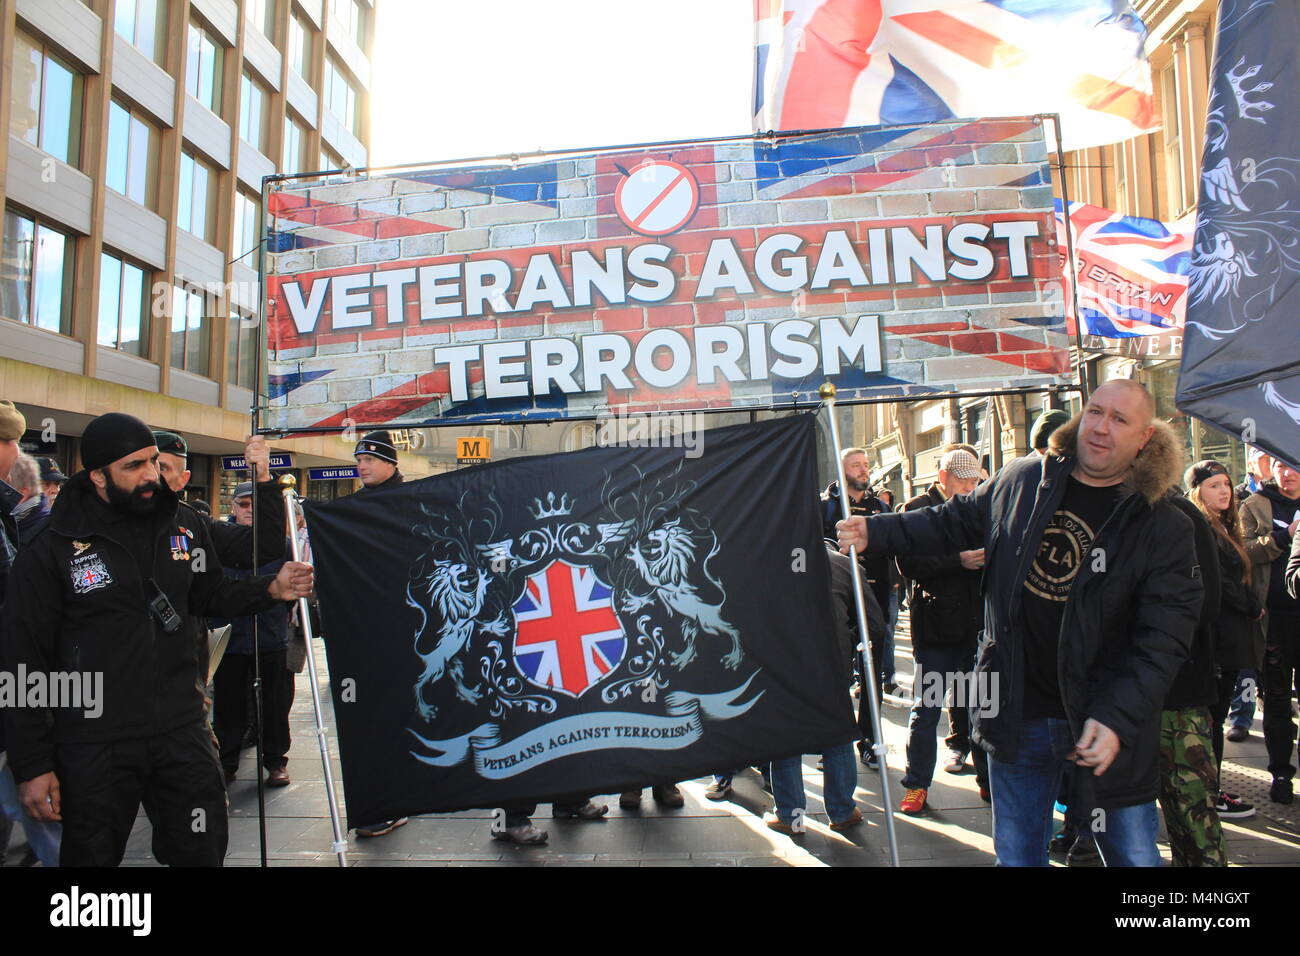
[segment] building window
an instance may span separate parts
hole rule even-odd
[[[359,135],[358,124],[357,93],[341,66],[331,57],[326,59],[325,86],[325,98],[326,106],[343,124],[354,135]]]
[[[213,243],[215,234],[215,219],[214,198],[215,174],[205,163],[186,152],[182,152],[180,169],[179,200],[176,225],[207,242]]]
[[[274,41],[275,37],[276,7],[276,0],[248,0],[246,7],[247,17],[260,32],[270,40]]]
[[[16,34],[12,76],[11,117],[10,132],[70,165],[79,166],[80,132],[82,105],[82,77],[66,63],[51,53],[40,43],[20,31]]]
[[[232,258],[251,268],[256,268],[257,260],[256,252],[259,242],[258,227],[259,199],[237,188],[235,200],[234,232],[232,252]]]
[[[1182,157],[1182,140],[1178,104],[1178,73],[1176,62],[1172,62],[1160,73],[1160,83],[1165,170],[1170,192],[1170,218],[1175,218],[1188,208],[1190,204],[1187,196]]]
[[[151,123],[115,100],[110,102],[106,181],[110,188],[149,208],[155,208],[155,190],[157,161],[156,150],[159,137]]]
[[[0,264],[0,303],[5,317],[55,332],[70,334],[73,241],[62,233],[11,210],[6,210]]]
[[[144,357],[148,355],[148,302],[146,294],[146,271],[142,268],[105,252],[101,256],[100,295],[97,340],[99,345]]]
[[[293,173],[302,171],[304,166],[303,159],[304,143],[306,136],[304,128],[288,114],[286,114],[282,147],[281,168],[281,173]]]
[[[240,98],[240,137],[265,155],[268,151],[268,106],[269,96],[265,87],[246,71],[241,75]]]
[[[222,63],[222,48],[208,31],[192,22],[188,26],[186,73],[186,91],[204,106],[215,113],[221,112]]]
[[[359,48],[364,49],[367,24],[366,7],[358,0],[335,0],[337,15],[344,25],[348,35]]]
[[[117,33],[155,62],[161,64],[165,57],[166,17],[166,8],[164,0],[116,0],[115,11],[115,29]]]
[[[170,364],[174,368],[205,376],[209,374],[209,323],[205,312],[203,295],[196,291],[177,286],[173,290],[170,347]]]
[[[232,311],[228,322],[227,379],[229,383],[254,391],[257,369],[257,354],[258,340],[256,318],[237,311]]]
[[[291,16],[289,22],[289,59],[292,69],[305,80],[310,78],[312,59],[311,55],[312,51],[311,46],[314,33],[313,29],[303,16],[295,11]]]

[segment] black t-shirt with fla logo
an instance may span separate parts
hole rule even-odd
[[[1075,579],[1084,562],[1091,561],[1092,543],[1112,512],[1119,496],[1119,485],[1096,487],[1082,483],[1070,476],[1062,503],[1047,525],[1034,560],[1025,579],[1022,606],[1027,637],[1024,646],[1025,670],[1024,718],[1065,717],[1058,681],[1058,651],[1063,612]]]

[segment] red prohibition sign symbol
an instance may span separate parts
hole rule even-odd
[[[672,161],[651,159],[644,162],[627,172],[616,188],[615,203],[619,217],[630,229],[645,235],[659,236],[674,232],[686,225],[694,215],[699,203],[699,186],[693,175],[683,166]]]

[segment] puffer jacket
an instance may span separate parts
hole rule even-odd
[[[1064,608],[1058,648],[1058,683],[1064,710],[1076,738],[1092,717],[1119,735],[1122,750],[1103,776],[1092,777],[1094,806],[1113,808],[1150,802],[1157,794],[1159,719],[1164,697],[1188,653],[1203,596],[1191,522],[1164,498],[1168,489],[1178,480],[1182,462],[1180,443],[1166,424],[1156,421],[1154,435],[1132,465],[1109,519],[1099,528],[1091,558],[1083,563]],[[983,579],[984,627],[977,658],[977,683],[990,688],[990,699],[974,712],[974,740],[997,759],[1014,761],[1021,734],[1024,688],[1023,655],[1026,638],[1021,606],[1025,579],[1051,517],[1061,505],[1073,467],[1080,415],[1054,433],[1047,457],[1014,461],[969,496],[957,496],[938,507],[868,519],[868,549],[875,553],[942,554],[969,548],[971,541],[982,541],[987,555]]]

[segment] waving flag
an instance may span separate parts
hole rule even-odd
[[[846,649],[837,646],[815,488],[816,425],[812,415],[701,431],[695,457],[680,447],[597,447],[571,453],[507,460],[308,507],[350,823],[577,794],[615,793],[823,748],[854,739]]]
[[[1123,0],[755,0],[755,129],[806,130],[861,125],[926,122],[966,117],[1060,113],[1065,148],[1078,149],[1124,140],[1156,128],[1149,66],[1144,53],[1146,27]]]
[[[1300,125],[1295,122],[1300,74],[1294,40],[1300,33],[1300,5],[1290,0],[1222,0],[1206,135],[1177,402],[1180,409],[1248,443],[1255,444],[1292,463],[1300,464],[1300,249]]]
[[[1103,208],[1079,202],[1070,203],[1070,216],[1078,281],[1078,302],[1086,334],[1118,338],[1156,334],[1182,327],[1185,312],[1192,240],[1192,226],[1168,225],[1156,220],[1122,215]],[[1059,253],[1063,261],[1067,247],[1062,202],[1055,200]]]

